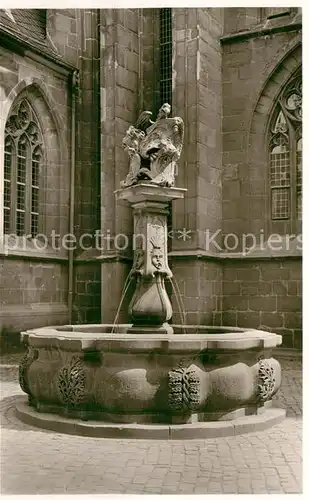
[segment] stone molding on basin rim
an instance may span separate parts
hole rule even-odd
[[[145,336],[135,335],[127,333],[133,327],[132,323],[125,325],[118,325],[122,333],[110,333],[113,327],[112,323],[99,326],[100,332],[95,328],[99,325],[77,325],[52,326],[33,329],[21,333],[23,341],[35,349],[40,347],[51,348],[59,348],[65,351],[112,350],[119,352],[127,352],[128,348],[132,352],[145,352],[156,351],[169,353],[178,352],[196,353],[205,350],[221,352],[225,351],[274,348],[282,344],[282,335],[254,329],[236,329],[232,327],[225,327],[225,333],[220,333],[222,328],[218,327],[218,333],[208,333],[209,327],[197,327],[197,333],[175,334],[171,336],[161,335]],[[175,329],[176,325],[169,325]],[[94,333],[90,333],[93,326]]]

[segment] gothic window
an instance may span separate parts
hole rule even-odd
[[[273,220],[278,220],[283,219],[292,220],[301,219],[302,215],[301,207],[302,175],[301,167],[302,161],[302,134],[301,130],[302,122],[302,90],[301,75],[299,75],[289,83],[280,96],[271,121],[269,149],[270,179],[271,201],[271,216]]]
[[[164,8],[160,10],[160,102],[161,100],[160,106],[166,102],[172,105],[172,8]]]
[[[26,99],[22,99],[12,110],[6,123],[5,132],[4,167],[4,234],[13,233],[19,236],[31,234],[34,238],[39,230],[39,209],[40,175],[43,159],[43,149],[42,136],[37,119],[30,105]]]

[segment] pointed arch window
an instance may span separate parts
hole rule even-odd
[[[163,8],[159,9],[160,23],[160,106],[166,102],[172,105],[172,8]]]
[[[6,123],[5,132],[4,165],[4,234],[13,233],[19,236],[31,234],[34,238],[39,233],[39,221],[40,217],[39,208],[40,181],[42,165],[44,160],[44,150],[42,136],[37,119],[30,105],[26,99],[22,99],[12,110]]]
[[[282,93],[279,99],[272,118],[270,129],[269,152],[271,203],[271,216],[272,220],[301,220],[302,216],[302,135],[301,129],[302,125],[302,87],[301,76],[299,73],[288,85]]]

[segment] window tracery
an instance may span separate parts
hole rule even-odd
[[[19,236],[30,234],[34,238],[39,230],[39,210],[40,176],[41,169],[44,158],[44,150],[42,136],[37,119],[30,105],[25,98],[14,106],[6,123],[5,132],[4,165],[4,234],[13,233]]]
[[[274,112],[270,128],[269,153],[270,175],[271,203],[271,216],[273,220],[288,219],[301,219],[302,181],[302,133],[301,129],[302,125],[302,83],[301,76],[299,73],[286,87],[281,94]]]

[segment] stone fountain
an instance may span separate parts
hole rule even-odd
[[[280,335],[252,329],[171,324],[172,308],[165,286],[165,280],[173,277],[168,264],[167,241],[167,218],[169,201],[183,198],[186,190],[174,186],[176,170],[183,143],[184,122],[180,117],[170,118],[170,105],[163,104],[155,121],[151,121],[151,113],[146,111],[141,114],[136,125],[129,128],[122,143],[129,156],[130,166],[128,175],[115,194],[118,200],[127,200],[133,209],[134,223],[134,261],[128,278],[137,284],[128,310],[133,323],[118,325],[73,325],[40,328],[22,333],[22,338],[29,348],[20,364],[19,375],[21,388],[28,394],[28,402],[18,403],[16,409],[19,418],[30,424],[58,431],[100,437],[132,437],[170,439],[217,437],[264,429],[284,419],[285,410],[272,407],[272,397],[278,391],[281,381],[281,366],[273,357],[273,352],[282,340]]]

